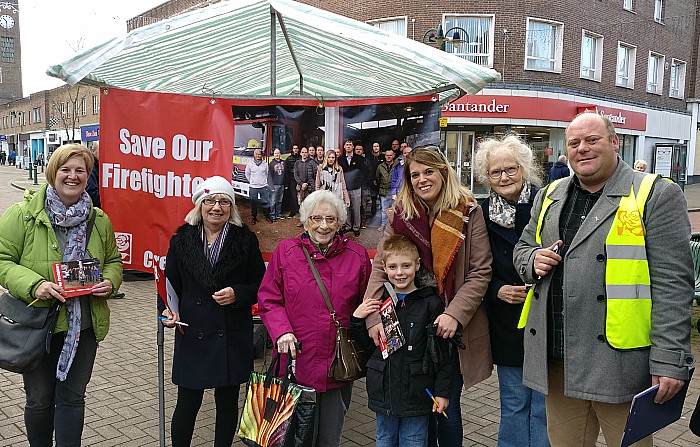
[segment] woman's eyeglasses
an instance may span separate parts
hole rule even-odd
[[[500,179],[504,172],[509,178],[514,176],[518,173],[520,165],[513,166],[507,167],[503,170],[499,169],[493,170],[488,172],[489,177],[493,179]]]
[[[320,224],[325,221],[328,225],[332,225],[336,223],[338,219],[336,217],[332,216],[326,216],[314,215],[309,217],[310,220],[317,224]]]
[[[203,204],[209,206],[213,206],[217,203],[223,208],[227,208],[231,206],[232,204],[230,200],[226,199],[222,199],[218,200],[211,198],[206,198],[203,200]]]

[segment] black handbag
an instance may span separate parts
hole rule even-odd
[[[37,367],[43,358],[49,351],[54,328],[62,303],[58,302],[50,307],[28,307],[26,303],[12,296],[9,292],[5,292],[0,298],[0,368],[13,372],[20,373],[28,372]]]
[[[336,315],[331,303],[325,286],[313,262],[307,249],[302,246],[316,281],[321,292],[336,328],[335,356],[329,368],[328,377],[338,381],[351,381],[359,379],[366,375],[366,366],[369,356],[350,335],[348,328],[341,326],[340,322],[336,319]]]
[[[12,296],[9,292],[5,292],[0,298],[0,368],[13,372],[20,373],[28,372],[38,367],[45,354],[50,353],[51,340],[62,303],[59,301],[48,307],[29,306],[23,301]],[[97,213],[93,210],[86,224],[86,247],[90,239]]]

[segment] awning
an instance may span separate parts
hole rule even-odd
[[[472,95],[500,77],[498,72],[429,46],[345,17],[289,0],[236,0],[224,1],[137,29],[122,38],[115,38],[62,63],[49,67],[47,73],[72,85],[78,82],[134,90],[225,97],[271,96],[278,97],[301,96],[318,96],[326,99],[405,96],[442,93],[440,96],[468,93]],[[271,59],[276,60],[274,76],[271,67]]]

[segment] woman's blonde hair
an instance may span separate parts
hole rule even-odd
[[[441,211],[456,208],[461,204],[467,205],[475,202],[475,198],[472,192],[466,187],[460,184],[456,173],[450,166],[444,155],[436,150],[424,148],[417,148],[410,152],[405,158],[403,169],[404,184],[398,194],[395,206],[403,210],[403,218],[410,221],[419,214],[416,204],[422,206],[425,212],[437,216]],[[437,170],[443,182],[437,201],[432,209],[416,194],[411,182],[411,163],[419,163]]]
[[[338,150],[336,149],[330,149],[325,152],[324,156],[324,160],[322,164],[321,165],[321,169],[325,169],[329,166],[327,157],[328,157],[329,154],[334,154],[336,158],[334,164],[330,165],[334,171],[339,171],[341,167],[340,166],[338,162]]]
[[[94,164],[94,157],[88,148],[76,143],[69,143],[59,147],[52,153],[45,170],[45,177],[49,185],[54,186],[57,172],[60,167],[67,163],[70,158],[75,157],[80,157],[84,160],[87,173],[89,176]]]
[[[474,158],[475,176],[489,191],[491,187],[489,182],[488,173],[490,166],[490,161],[493,155],[501,152],[506,153],[511,156],[523,171],[523,178],[526,183],[531,183],[542,187],[542,169],[535,161],[535,157],[530,147],[518,137],[514,135],[508,135],[500,138],[494,137],[489,138],[478,143],[477,147],[477,151]]]

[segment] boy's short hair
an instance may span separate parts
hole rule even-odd
[[[382,248],[384,261],[391,255],[405,255],[417,260],[419,259],[419,255],[417,247],[413,242],[406,237],[401,235],[393,235],[384,241]]]

